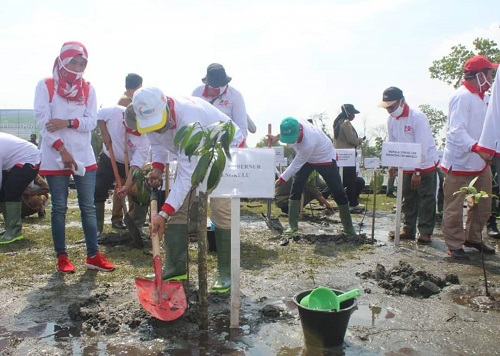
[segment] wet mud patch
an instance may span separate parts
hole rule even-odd
[[[68,314],[71,320],[77,322],[81,322],[82,330],[93,333],[97,333],[107,335],[113,334],[117,332],[125,326],[131,329],[137,328],[145,319],[149,319],[148,313],[141,309],[130,309],[129,305],[121,307],[114,307],[109,303],[110,295],[103,293],[93,295],[83,301],[71,303],[68,307]]]
[[[358,246],[366,244],[373,244],[371,239],[367,238],[366,234],[353,235],[341,234],[304,234],[292,237],[296,242],[302,240],[306,241],[312,244],[324,244],[328,243],[341,244],[349,244],[353,246]]]
[[[433,295],[440,293],[443,288],[449,285],[460,283],[457,275],[452,273],[446,274],[444,279],[422,270],[415,270],[410,264],[399,260],[399,264],[388,270],[381,264],[377,264],[376,269],[361,273],[356,274],[363,279],[374,279],[380,287],[384,288],[389,294],[401,294],[419,298],[428,298]]]
[[[98,238],[99,245],[114,246],[121,246],[126,245],[135,248],[151,248],[152,244],[150,239],[143,235],[142,238],[144,247],[138,247],[134,240],[128,232],[120,233],[114,232],[110,232],[101,234]]]
[[[119,333],[124,336],[129,332],[138,332],[142,341],[162,338],[182,342],[193,338],[206,339],[212,346],[219,347],[225,344],[229,335],[238,339],[255,332],[262,325],[290,319],[294,320],[293,316],[281,306],[265,302],[251,303],[243,296],[243,302],[249,310],[240,316],[240,330],[236,331],[229,329],[230,311],[230,293],[221,294],[215,293],[208,295],[209,309],[209,328],[205,331],[200,329],[201,322],[200,315],[198,290],[190,289],[187,296],[189,306],[180,318],[169,322],[164,322],[153,317],[133,301],[120,304],[114,300],[113,295],[105,292],[94,294],[83,300],[71,303],[68,307],[68,316],[78,330],[87,335],[96,335],[109,336]],[[235,332],[241,334],[235,336]],[[239,341],[245,343],[243,339]]]
[[[469,307],[475,311],[481,312],[496,311],[500,311],[500,293],[498,290],[490,291],[490,295],[486,295],[484,288],[469,288],[460,286],[462,287],[455,290],[450,293],[451,299],[457,304]]]

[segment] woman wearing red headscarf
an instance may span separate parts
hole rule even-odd
[[[52,203],[51,216],[52,235],[57,259],[57,270],[64,273],[73,273],[75,268],[68,258],[65,240],[65,229],[69,181],[70,175],[73,175],[76,186],[83,230],[87,249],[87,257],[85,263],[87,268],[108,271],[114,270],[114,265],[98,252],[96,218],[94,195],[97,165],[91,143],[91,132],[96,126],[97,108],[94,88],[82,77],[87,65],[88,54],[86,48],[80,42],[65,42],[62,47],[59,55],[55,60],[52,77],[40,80],[36,88],[34,104],[35,116],[43,138],[40,147],[42,156],[40,174],[45,176],[50,190]]]

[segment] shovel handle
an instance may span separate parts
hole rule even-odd
[[[108,150],[109,151],[111,163],[115,179],[116,185],[118,186],[118,190],[122,188],[121,179],[119,175],[119,174],[115,158],[114,153],[112,146],[110,146]]]
[[[156,189],[151,191],[150,212],[151,222],[151,224],[157,215],[158,207],[158,198]],[[160,256],[160,246],[158,233],[153,233],[151,237],[152,243],[152,250],[153,258],[157,256]]]

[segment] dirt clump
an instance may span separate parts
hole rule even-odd
[[[435,294],[439,294],[442,288],[448,285],[455,284],[460,284],[457,274],[446,274],[444,279],[422,270],[415,270],[411,265],[403,261],[399,261],[399,264],[388,270],[381,264],[377,264],[375,271],[370,270],[356,275],[363,279],[373,279],[377,281],[379,286],[385,289],[391,294],[401,294],[419,298],[428,298]]]

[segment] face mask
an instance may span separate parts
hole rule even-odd
[[[483,93],[487,92],[490,88],[491,87],[491,83],[487,80],[485,74],[481,72],[476,74],[476,78],[479,86],[479,91]],[[484,81],[482,84],[479,78],[479,75],[482,74]]]
[[[390,113],[390,115],[394,118],[396,118],[402,115],[404,108],[404,104],[402,107],[401,102],[397,109]]]
[[[69,70],[68,68],[64,66],[64,65],[60,59],[58,59],[59,63],[59,73],[62,78],[69,83],[73,83],[82,78],[84,72],[77,72]]]

